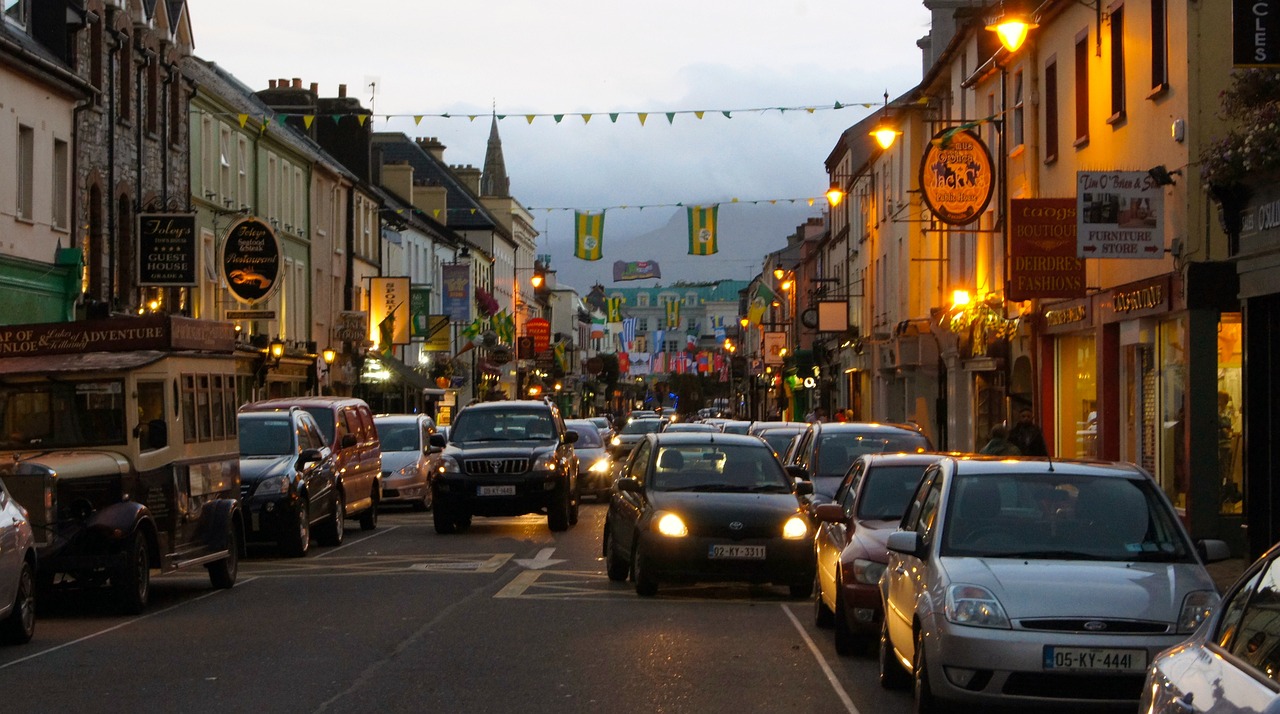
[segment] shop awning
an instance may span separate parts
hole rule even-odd
[[[419,373],[395,357],[384,355],[371,355],[368,361],[375,361],[382,365],[398,380],[415,389],[421,390],[428,388],[434,388],[434,385],[427,376]]]

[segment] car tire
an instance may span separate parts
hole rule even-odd
[[[24,561],[19,575],[17,591],[11,612],[0,626],[0,640],[11,645],[24,644],[30,641],[34,635],[36,616],[36,581],[31,563]]]
[[[335,489],[331,505],[330,518],[317,529],[316,538],[322,545],[334,547],[341,545],[345,535],[345,499],[341,490]]]
[[[306,556],[310,543],[310,532],[309,509],[307,497],[305,495],[301,497],[296,523],[283,534],[280,545],[280,552],[287,557],[301,558]]]
[[[606,564],[606,570],[608,579],[615,582],[626,582],[628,575],[629,565],[620,554],[606,524],[604,535],[604,545]]]
[[[890,690],[897,690],[906,689],[911,683],[910,675],[901,665],[894,654],[887,630],[887,623],[882,623],[880,639],[878,650],[879,670],[879,681],[882,688]]]
[[[928,667],[927,668],[923,632],[917,631],[915,639],[915,660],[912,673],[912,681],[914,700],[914,707],[913,711],[917,714],[943,714],[950,710],[934,694],[929,684]]]
[[[570,526],[576,525],[579,520],[579,513],[581,500],[581,496],[580,492],[574,492],[571,497],[571,503],[569,511],[569,517],[568,521]]]
[[[814,596],[814,622],[815,626],[825,629],[831,628],[834,623],[834,614],[831,608],[827,606],[822,596],[823,595],[818,573],[815,571]],[[837,592],[838,590],[838,580],[837,582]]]
[[[801,583],[795,583],[788,586],[789,590],[789,594],[791,598],[800,598],[807,599],[813,596],[815,589],[815,585],[812,580]]]
[[[113,589],[121,611],[129,615],[138,615],[144,611],[149,601],[150,571],[150,560],[145,538],[141,532],[134,532],[125,549],[126,562],[115,571],[111,577]]]
[[[631,559],[631,578],[634,584],[635,592],[639,595],[645,597],[651,597],[656,595],[658,590],[658,582],[645,562],[646,558],[643,554],[641,548],[637,545]]]
[[[572,495],[566,490],[561,494],[556,495],[548,506],[547,519],[549,531],[560,532],[567,531],[570,525]]]
[[[444,501],[437,501],[432,512],[433,516],[433,523],[436,533],[442,535],[447,535],[456,533],[458,524],[453,514],[453,507],[448,503]]]
[[[362,513],[359,519],[361,530],[366,531],[371,531],[377,529],[378,518],[379,498],[375,487],[375,492],[371,498],[371,503],[368,509]]]
[[[229,589],[233,587],[238,575],[238,566],[241,547],[241,541],[240,530],[234,520],[228,522],[228,531],[226,537],[228,556],[206,566],[212,587],[219,589]]]

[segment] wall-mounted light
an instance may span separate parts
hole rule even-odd
[[[284,355],[285,349],[285,343],[279,338],[273,338],[269,344],[268,349],[268,356],[273,365],[278,365]]]
[[[1172,171],[1167,170],[1164,165],[1158,165],[1148,170],[1148,175],[1155,183],[1157,187],[1176,185],[1172,175],[1182,175],[1181,169],[1176,169]]]
[[[893,123],[890,120],[888,113],[888,92],[886,91],[884,95],[884,103],[879,121],[870,133],[882,150],[888,150],[894,143],[898,135],[902,134],[901,130]]]

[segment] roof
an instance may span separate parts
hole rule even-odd
[[[681,283],[665,286],[626,288],[611,288],[606,290],[606,295],[620,295],[624,297],[627,309],[637,307],[635,295],[646,294],[651,295],[649,307],[656,308],[660,307],[656,297],[660,295],[677,295],[682,299],[690,292],[696,293],[700,302],[738,302],[740,292],[749,286],[751,281],[728,279],[705,283]]]
[[[502,401],[480,402],[466,406],[464,410],[502,411],[509,410],[550,409],[551,405],[545,401],[537,400],[500,400]]]
[[[1035,473],[1052,474],[1060,476],[1081,475],[1104,476],[1132,478],[1144,475],[1143,471],[1134,464],[1121,462],[1082,460],[1063,460],[1034,457],[1009,457],[974,455],[948,457],[955,465],[956,474],[971,475],[1031,474]]]
[[[657,432],[652,434],[657,444],[671,446],[694,444],[738,445],[766,449],[770,448],[765,442],[755,436],[743,434],[733,434],[714,431],[712,432]]]
[[[472,191],[461,182],[454,171],[403,133],[385,132],[375,132],[372,137],[373,145],[381,151],[383,163],[406,162],[414,169],[414,180],[445,187],[447,205],[450,209],[446,225],[455,230],[492,230],[505,232],[500,223]]]
[[[243,411],[263,411],[288,409],[293,406],[306,407],[331,407],[336,405],[357,404],[366,404],[362,399],[342,396],[300,396],[271,399],[245,404],[239,408]]]

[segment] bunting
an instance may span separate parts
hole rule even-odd
[[[687,208],[689,229],[689,247],[688,254],[693,255],[711,255],[718,252],[717,242],[718,222],[717,218],[718,210],[718,204],[708,207],[692,206]]]
[[[577,258],[588,261],[596,261],[601,259],[602,254],[604,211],[595,214],[575,211],[575,243],[574,254]]]
[[[679,300],[672,299],[667,301],[665,305],[666,315],[666,327],[669,329],[678,329],[680,322],[680,306],[681,304]]]
[[[607,322],[614,323],[622,321],[622,315],[621,310],[624,299],[620,297],[607,298],[607,305],[608,311]]]

